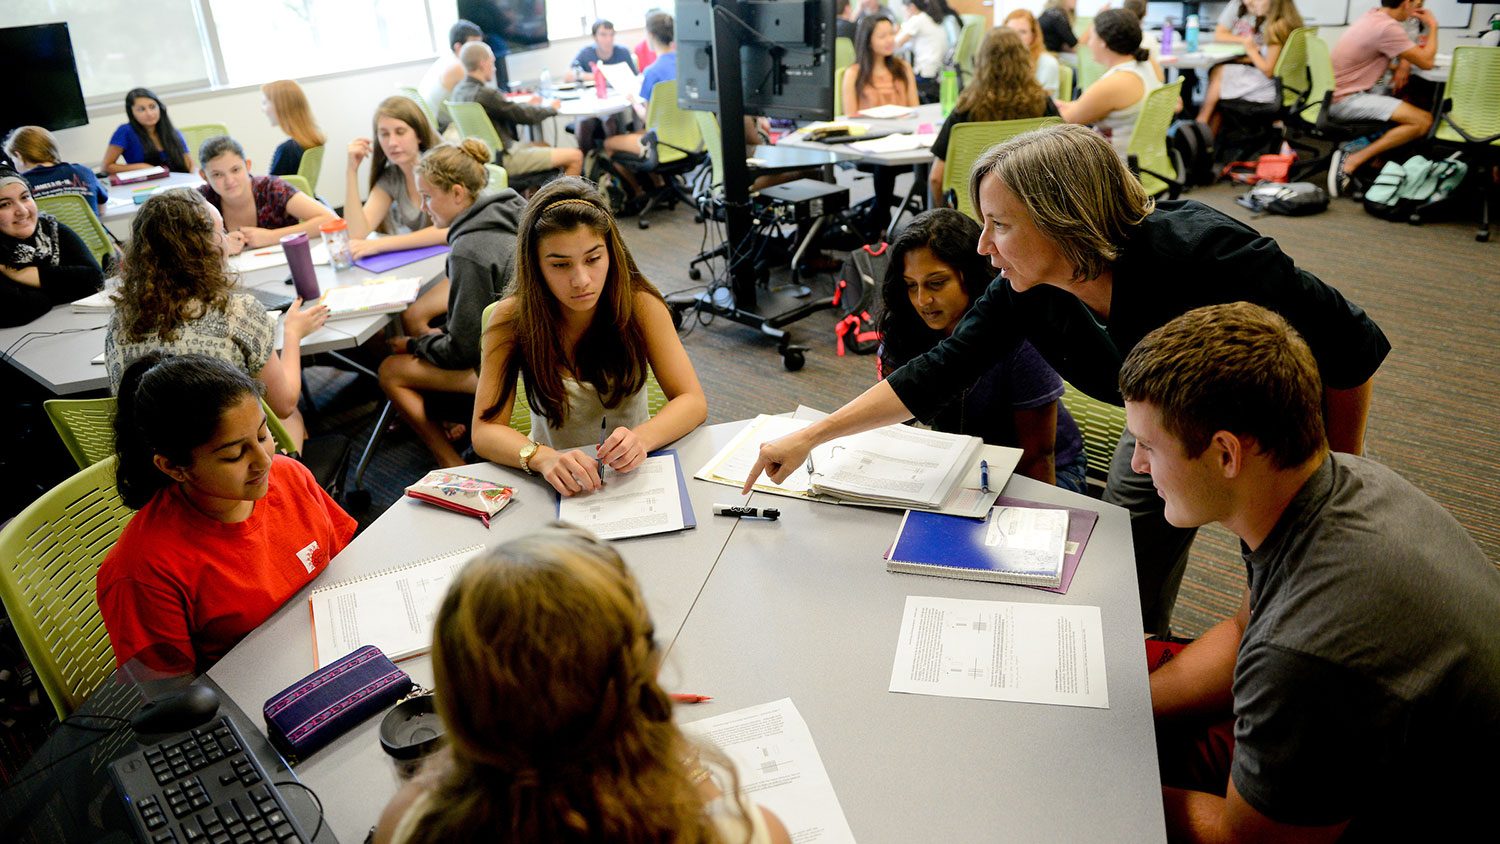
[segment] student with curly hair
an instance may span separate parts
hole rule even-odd
[[[154,351],[135,360],[123,373],[114,423],[117,456],[116,481],[123,503],[137,510],[100,566],[96,580],[97,600],[118,664],[134,660],[168,673],[202,673],[316,576],[351,539],[357,524],[316,483],[310,471],[293,459],[276,455],[260,397],[262,387],[239,367],[214,357]]]
[[[325,323],[329,310],[323,305],[303,309],[299,298],[286,312],[281,353],[275,349],[275,321],[251,294],[234,292],[234,281],[226,262],[227,238],[220,213],[196,191],[181,188],[152,196],[135,216],[121,276],[122,281],[105,336],[105,361],[112,390],[118,392],[125,369],[136,359],[154,350],[201,354],[227,361],[265,385],[268,403],[300,445],[307,433],[297,405],[301,386],[300,340]]]
[[[126,94],[125,104],[128,121],[118,127],[112,135],[103,158],[104,173],[111,174],[159,166],[175,172],[191,173],[193,169],[192,154],[183,135],[175,129],[165,106],[157,95],[145,88],[134,88]]]
[[[934,158],[929,174],[930,191],[936,207],[942,207],[947,199],[941,195],[952,128],[962,123],[1022,119],[1058,115],[1057,107],[1035,77],[1031,56],[1020,35],[1010,27],[996,27],[988,33],[976,58],[975,80],[961,92],[952,112],[944,122],[932,147]]]
[[[432,656],[435,704],[445,727],[446,745],[388,804],[375,829],[375,844],[423,844],[427,842],[674,842],[684,844],[789,844],[790,838],[780,819],[739,791],[735,769],[716,751],[690,741],[673,722],[671,698],[656,680],[663,656],[640,588],[615,550],[579,529],[556,525],[505,544],[466,565],[447,592],[434,623]]]
[[[660,292],[639,272],[598,189],[581,178],[563,176],[535,193],[524,214],[516,247],[514,277],[508,295],[500,301],[485,332],[473,430],[473,447],[484,458],[542,476],[562,495],[600,488],[602,467],[628,473],[639,467],[648,453],[685,435],[706,419],[707,401]],[[518,378],[524,378],[532,423],[530,436],[509,427]],[[669,401],[654,417],[648,414],[645,389],[648,373],[654,373]],[[582,449],[600,445],[601,421],[609,432],[596,456]]]

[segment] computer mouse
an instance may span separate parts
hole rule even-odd
[[[220,706],[220,697],[214,689],[205,685],[194,684],[178,692],[145,704],[130,720],[131,726],[138,734],[163,734],[181,732],[204,724],[215,716]]]

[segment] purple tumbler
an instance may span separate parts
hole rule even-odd
[[[297,296],[307,302],[318,299],[321,294],[310,251],[309,238],[305,232],[282,237],[280,241],[287,258]]]

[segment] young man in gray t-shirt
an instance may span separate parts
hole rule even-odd
[[[1500,573],[1451,515],[1417,489],[1378,463],[1326,450],[1317,364],[1305,343],[1280,316],[1247,302],[1196,309],[1152,332],[1131,351],[1120,373],[1128,425],[1137,440],[1133,469],[1151,475],[1171,524],[1190,528],[1218,521],[1241,538],[1250,583],[1240,612],[1211,629],[1151,676],[1168,830],[1174,840],[1450,840],[1489,826],[1487,803],[1500,787],[1493,758],[1500,749]]]

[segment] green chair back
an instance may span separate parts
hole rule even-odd
[[[113,423],[117,401],[114,397],[92,399],[52,399],[44,402],[44,409],[68,451],[80,469],[86,468],[115,454]]]
[[[267,427],[276,445],[277,452],[286,455],[295,459],[299,457],[299,450],[295,441],[290,433],[285,427],[283,422],[272,409],[262,396],[261,402],[267,423]]]
[[[308,188],[305,192],[310,196],[315,196],[325,152],[325,146],[321,145],[304,150],[298,168],[297,175],[307,182]]]
[[[973,78],[975,70],[975,61],[987,30],[982,18],[977,21],[966,21],[961,30],[958,43],[954,51],[954,61],[958,71],[961,88]]]
[[[853,65],[839,65],[835,70],[834,78],[833,97],[834,101],[833,110],[833,114],[835,118],[844,114],[842,99],[842,86],[844,75]]]
[[[1181,77],[1170,83],[1162,86],[1148,94],[1137,117],[1127,148],[1127,157],[1133,157],[1139,168],[1175,178],[1179,177],[1167,141],[1167,133],[1173,121],[1182,83]],[[1171,188],[1166,182],[1146,172],[1139,172],[1139,179],[1149,195],[1153,196],[1167,191]]]
[[[178,127],[188,146],[188,153],[196,159],[199,154],[202,143],[210,138],[218,136],[229,136],[230,132],[225,124],[207,123]],[[202,167],[204,162],[198,161],[198,165]]]
[[[971,13],[966,13],[959,16],[964,25],[975,24],[982,27],[988,25],[990,18],[986,15]]]
[[[494,193],[508,188],[508,173],[503,166],[491,163],[485,165],[488,176],[488,181],[484,191],[486,193]]]
[[[108,258],[114,254],[114,246],[89,201],[80,195],[68,194],[34,198],[39,209],[52,215],[80,237],[102,267]]]
[[[1335,81],[1329,45],[1320,35],[1307,35],[1302,39],[1306,49],[1308,78],[1308,91],[1304,105],[1298,113],[1298,117],[1310,124],[1317,124],[1325,96],[1335,88]]]
[[[647,112],[647,128],[655,132],[659,142],[656,153],[658,165],[671,164],[682,160],[703,149],[703,139],[693,112],[681,109],[678,103],[676,80],[662,81],[653,86]]]
[[[1487,138],[1489,146],[1500,146],[1500,115],[1500,47],[1474,46],[1455,47],[1448,81],[1445,88],[1444,97],[1452,100],[1452,107],[1440,120],[1434,137],[1454,143],[1481,143]],[[1459,133],[1455,127],[1460,127],[1469,137]]]
[[[312,187],[305,178],[299,175],[285,175],[278,177],[297,190],[312,197]]]
[[[97,569],[134,512],[120,501],[115,488],[115,457],[91,465],[45,493],[0,530],[0,597],[21,643],[60,720],[66,717],[103,683],[115,667],[115,659],[95,596]]]
[[[503,144],[488,115],[480,104],[471,102],[456,102],[449,100],[444,103],[452,120],[464,138],[477,138],[489,145],[492,151],[492,157],[497,156],[503,148]]]
[[[1065,392],[1061,400],[1080,429],[1090,477],[1101,485],[1103,480],[1108,474],[1116,446],[1126,426],[1125,412],[1123,408],[1089,397],[1065,381]]]
[[[1075,54],[1078,62],[1077,73],[1077,88],[1081,91],[1087,89],[1103,75],[1107,68],[1094,59],[1091,50],[1081,41]]]
[[[1282,107],[1291,108],[1297,106],[1302,97],[1306,96],[1308,91],[1308,52],[1307,38],[1317,37],[1318,27],[1303,27],[1291,31],[1283,45],[1273,69],[1273,74],[1282,84]]]
[[[434,104],[429,104],[416,87],[397,86],[397,93],[410,99],[417,103],[427,118],[430,126],[436,131],[438,125],[437,114],[434,110]],[[436,104],[436,108],[442,108],[444,104]]]
[[[1059,89],[1056,100],[1064,102],[1073,100],[1074,82],[1075,71],[1071,66],[1059,63]]]
[[[709,186],[711,192],[722,188],[724,181],[724,171],[722,157],[722,135],[716,114],[704,111],[694,111],[693,114],[698,123],[699,130],[704,142],[704,147],[710,159],[712,182]]]
[[[855,47],[851,38],[838,36],[835,40],[835,90],[838,86],[838,81],[841,77],[840,69],[855,63],[856,59]]]
[[[947,154],[944,164],[942,190],[945,195],[951,189],[956,195],[955,208],[974,219],[979,220],[977,210],[972,205],[969,193],[970,170],[974,162],[986,151],[995,145],[1025,132],[1062,122],[1057,116],[1016,120],[960,123],[952,127]]]

